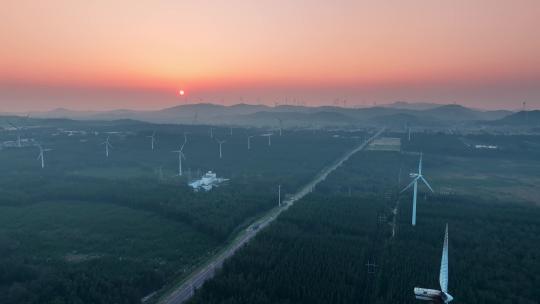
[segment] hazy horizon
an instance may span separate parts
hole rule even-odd
[[[185,103],[208,102],[229,105],[239,103],[329,105],[346,103],[349,107],[391,103],[399,100],[453,104],[485,109],[520,109],[524,101],[529,109],[540,108],[540,41],[536,32],[540,18],[540,2],[531,0],[509,1],[455,1],[440,3],[418,0],[405,3],[342,1],[331,3],[323,1],[215,1],[210,4],[197,1],[130,2],[125,1],[84,3],[65,1],[40,2],[7,1],[0,12],[3,24],[0,33],[3,46],[0,52],[0,111],[5,112],[41,111],[60,107],[77,110],[102,110],[121,109],[154,110]],[[184,97],[177,95],[181,89],[187,93]]]
[[[432,105],[435,107],[451,105],[461,106],[480,111],[510,111],[517,112],[522,110],[522,108],[489,108],[471,107],[456,103],[415,102],[401,101],[386,103],[367,105],[350,105],[341,103],[316,105],[312,104],[301,104],[285,103],[272,105],[261,103],[242,102],[226,104],[208,101],[202,101],[200,102],[190,102],[167,106],[168,107],[160,107],[149,109],[125,108],[107,108],[103,109],[81,108],[59,107],[36,110],[32,109],[15,111],[0,111],[0,114],[5,114],[26,115],[30,113],[44,113],[62,110],[77,112],[98,112],[121,111],[150,111],[148,112],[155,111],[164,110],[176,107],[198,105],[210,105],[227,107],[242,106],[261,106],[271,108],[275,108],[283,106],[316,108],[323,107],[331,107],[349,109],[357,109],[379,107],[396,107],[397,109],[402,108],[397,103],[402,103],[402,105],[406,110],[405,104],[412,107],[415,105],[421,106],[422,105],[428,106]],[[409,109],[422,111],[422,108],[411,108]],[[537,110],[535,109],[527,109],[530,110]]]

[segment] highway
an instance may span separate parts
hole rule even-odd
[[[325,180],[327,176],[339,167],[353,155],[364,148],[374,139],[384,132],[384,128],[364,142],[342,156],[329,166],[324,168],[317,174],[313,180],[301,188],[293,195],[283,202],[282,206],[273,209],[257,220],[246,229],[240,232],[237,236],[225,249],[221,251],[212,258],[203,266],[187,277],[181,284],[177,286],[165,296],[159,300],[159,304],[178,304],[183,303],[191,297],[196,289],[200,288],[205,282],[213,277],[217,269],[221,268],[225,260],[232,256],[236,251],[246,244],[263,229],[276,219],[280,214],[306,195],[313,191],[316,186],[321,182]]]

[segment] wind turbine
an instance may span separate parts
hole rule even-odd
[[[156,134],[155,130],[151,136],[146,136],[151,139],[151,150],[154,151],[155,141],[155,135]]]
[[[226,142],[225,140],[219,141],[221,140],[217,140],[217,141],[219,145],[219,157],[221,160],[222,156],[222,144]]]
[[[108,136],[105,141],[100,144],[105,145],[105,154],[108,159],[109,156],[109,148],[113,148],[112,144],[110,144],[109,140],[109,136]]]
[[[214,138],[213,132],[213,128],[211,126],[210,131],[210,138],[214,139],[212,138]]]
[[[180,148],[179,150],[171,151],[174,153],[178,153],[178,157],[179,163],[178,172],[177,176],[182,176],[183,173],[182,168],[182,158],[186,159],[185,158],[185,156],[183,152],[183,149],[186,143],[185,141]]]
[[[284,121],[280,118],[278,118],[279,124],[279,136],[282,136],[283,122]]]
[[[44,152],[47,152],[53,150],[51,149],[42,149],[44,148],[40,145],[38,145],[39,150],[39,154],[37,158],[39,160],[41,160],[41,168],[44,168],[45,166]]]
[[[247,149],[250,150],[250,146],[251,148],[250,143],[251,138],[255,137],[253,136],[249,136],[248,134],[247,139]]]
[[[270,133],[266,133],[268,134],[263,134],[260,136],[267,137],[268,137],[268,146],[271,146],[271,136],[274,134]]]
[[[416,299],[430,301],[435,303],[439,303],[444,304],[451,302],[453,298],[448,292],[448,224],[446,224],[445,234],[443,247],[439,277],[440,290],[427,289],[415,287],[414,292]]]
[[[10,125],[16,129],[17,133],[17,145],[19,148],[22,147],[21,140],[21,128],[10,122],[9,123]]]
[[[422,174],[422,154],[420,154],[420,157],[418,169],[418,173],[410,173],[410,177],[414,178],[413,179],[411,183],[401,191],[401,193],[405,191],[411,187],[412,185],[413,189],[413,196],[412,217],[412,226],[415,226],[416,222],[416,208],[417,198],[418,182],[419,180],[423,182],[431,191],[432,192],[434,192],[432,188]]]

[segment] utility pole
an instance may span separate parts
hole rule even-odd
[[[281,207],[281,185],[278,185],[278,206]]]

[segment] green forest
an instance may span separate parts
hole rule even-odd
[[[225,245],[228,239],[258,216],[277,205],[277,185],[281,184],[285,193],[296,188],[357,143],[362,133],[311,131],[285,131],[282,136],[274,134],[270,147],[264,134],[269,130],[177,125],[154,125],[132,121],[98,122],[4,118],[1,122],[6,125],[11,122],[26,126],[21,131],[7,129],[0,133],[0,140],[5,143],[17,144],[17,135],[22,138],[22,147],[5,146],[0,152],[0,223],[0,303],[138,303],[145,297],[188,273],[201,262]],[[230,181],[209,192],[195,192],[187,186],[188,180],[198,178],[209,169]],[[171,152],[184,142],[186,137],[184,175],[177,177],[178,155]],[[45,169],[40,167],[38,143],[50,150],[45,153]],[[113,147],[107,159],[102,143],[108,136]],[[217,138],[226,141],[222,160],[218,153]],[[150,135],[156,132],[155,150],[151,151]],[[251,150],[247,150],[247,135],[252,135]],[[317,150],[323,153],[308,153]]]
[[[152,303],[173,286],[210,258],[256,219],[277,206],[277,186],[281,185],[284,199],[376,130],[284,130],[282,135],[276,130],[185,125],[156,125],[127,120],[109,122],[32,119],[1,117],[0,124],[8,127],[10,123],[26,126],[19,130],[7,127],[0,133],[0,169],[0,303],[14,304],[111,303]],[[450,292],[459,303],[538,303],[540,279],[540,227],[538,197],[540,138],[534,136],[450,135],[435,133],[414,133],[411,142],[402,137],[402,152],[367,151],[358,153],[332,174],[311,193],[288,210],[227,262],[216,277],[197,291],[190,303],[414,303],[413,287],[438,288],[438,272],[445,223],[450,225]],[[399,193],[418,165],[419,152],[424,152],[424,173],[436,192],[429,194],[424,186],[420,188],[417,227],[411,227],[411,192]],[[210,170],[229,180],[210,192],[195,192],[186,184]],[[183,176],[177,176],[178,156],[174,153],[184,142]],[[50,150],[45,152],[45,167],[41,168],[37,143]],[[493,144],[501,148],[492,151],[475,149],[474,144]],[[107,158],[102,144],[108,136],[112,145]],[[225,141],[221,160],[217,140]],[[156,132],[155,150],[151,149],[150,137]],[[404,133],[387,132],[384,136],[403,137]],[[263,135],[272,132],[271,145]],[[248,136],[252,136],[250,150],[246,147]]]
[[[486,200],[479,197],[450,194],[429,194],[422,187],[419,197],[417,226],[411,227],[411,197],[409,193],[398,195],[398,191],[406,185],[408,169],[413,171],[419,156],[387,152],[362,152],[329,177],[313,194],[298,203],[224,265],[219,274],[196,293],[191,303],[415,303],[413,287],[437,288],[442,245],[445,224],[449,223],[450,249],[450,292],[458,303],[537,303],[540,295],[540,208],[532,203]],[[428,154],[425,157],[425,173],[429,179],[437,159]],[[440,186],[436,180],[429,180],[434,187]],[[392,210],[398,210],[395,220]],[[422,148],[424,143],[415,143]]]

